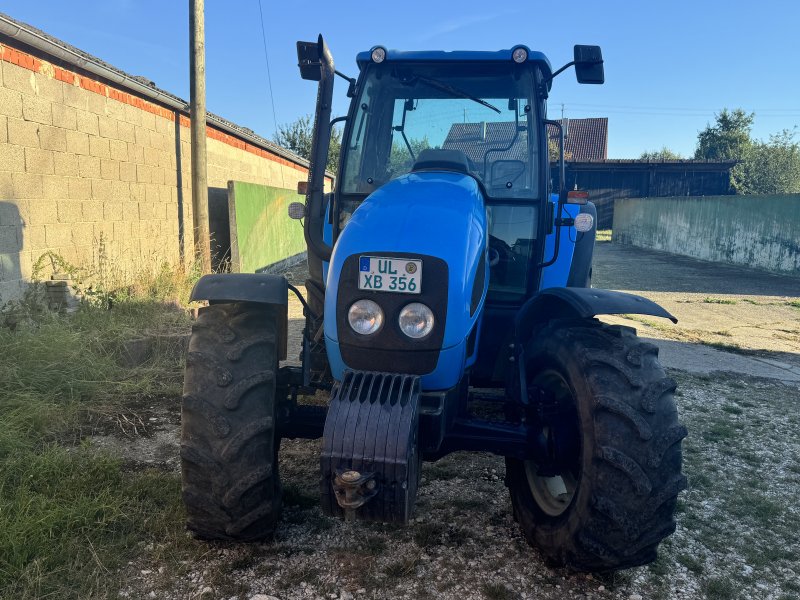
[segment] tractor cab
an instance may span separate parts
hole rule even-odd
[[[491,263],[490,294],[506,300],[524,297],[533,270],[528,268],[543,239],[538,216],[548,195],[547,149],[543,126],[544,98],[536,92],[551,72],[546,57],[520,46],[510,52],[395,52],[377,48],[359,55],[357,60],[361,73],[348,117],[334,206],[334,235],[335,239],[363,200],[386,183],[410,173],[444,171],[473,179],[478,185],[487,216]],[[519,62],[512,59],[515,51]]]

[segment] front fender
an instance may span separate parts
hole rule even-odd
[[[515,319],[515,329],[516,337],[520,342],[528,337],[536,324],[553,319],[564,318],[589,318],[603,314],[640,314],[656,316],[670,319],[673,323],[677,323],[677,319],[662,307],[654,302],[641,296],[614,291],[591,288],[554,287],[545,289],[537,293],[521,307]]]
[[[287,354],[288,333],[287,328],[288,283],[285,277],[271,274],[251,273],[224,273],[205,275],[198,280],[193,289],[190,297],[190,301],[207,301],[212,304],[243,302],[256,303],[277,308],[278,349],[279,359],[284,360]]]

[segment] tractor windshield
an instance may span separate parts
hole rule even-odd
[[[537,194],[538,147],[536,137],[532,75],[529,68],[510,63],[431,64],[385,63],[371,66],[362,83],[345,150],[342,190],[345,194],[368,194],[388,181],[411,171],[417,157],[423,149],[454,150],[464,154],[471,174],[481,182],[490,198],[535,198]]]

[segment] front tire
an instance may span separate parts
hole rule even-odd
[[[187,513],[187,526],[196,536],[205,539],[253,541],[272,537],[280,511],[281,488],[278,474],[276,420],[275,412],[277,360],[277,313],[268,307],[245,303],[214,305],[200,309],[189,343],[182,406],[181,454],[183,497]]]
[[[631,328],[607,325],[594,320],[555,321],[541,329],[527,345],[525,353],[528,384],[544,391],[551,425],[545,430],[557,459],[557,472],[543,472],[533,461],[507,460],[507,480],[516,517],[528,542],[540,549],[549,563],[584,571],[614,571],[655,561],[658,544],[675,530],[674,513],[678,494],[687,484],[681,472],[681,441],[688,432],[679,422],[674,398],[675,382],[666,376],[657,359],[657,347],[639,340]]]

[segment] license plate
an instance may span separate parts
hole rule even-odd
[[[417,294],[421,293],[422,261],[380,257],[363,256],[359,258],[359,276],[358,289],[363,290]]]

